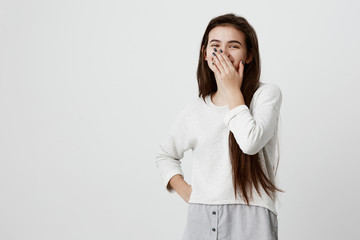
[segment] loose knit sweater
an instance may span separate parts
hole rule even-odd
[[[169,180],[176,174],[180,174],[185,177],[180,164],[186,150],[192,149],[193,158],[191,182],[192,190],[188,203],[219,204],[246,204],[239,194],[235,200],[232,178],[232,168],[230,160],[228,143],[229,131],[233,133],[236,141],[240,148],[245,154],[252,155],[259,153],[261,167],[270,181],[276,185],[275,172],[278,154],[277,150],[278,144],[277,137],[279,113],[282,101],[282,94],[280,89],[276,84],[260,82],[260,86],[253,95],[249,108],[245,105],[240,105],[230,110],[228,105],[222,106],[215,105],[211,100],[210,94],[206,96],[205,101],[200,97],[193,99],[180,111],[172,125],[170,134],[160,143],[155,162],[163,181],[165,189],[170,193],[176,192],[169,184]],[[254,199],[248,204],[267,208],[277,215],[275,204],[276,198],[276,191],[273,195],[274,201],[269,197],[259,184],[261,197],[257,192],[254,186],[252,191]]]

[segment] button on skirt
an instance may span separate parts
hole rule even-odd
[[[210,204],[188,203],[187,218],[186,226],[183,235],[183,240],[278,240],[278,225],[277,216],[267,208],[259,206],[242,204]]]

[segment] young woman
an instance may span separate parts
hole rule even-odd
[[[278,224],[275,204],[277,191],[284,192],[276,187],[275,181],[279,152],[277,151],[278,143],[277,138],[279,113],[282,100],[281,90],[276,84],[260,82],[260,60],[257,36],[254,29],[245,18],[232,14],[226,14],[212,19],[206,29],[201,43],[197,73],[199,95],[180,112],[172,126],[171,133],[160,145],[156,158],[156,164],[164,181],[165,186],[169,193],[177,192],[188,204],[187,224],[183,236],[184,240],[230,239],[263,240],[278,240]],[[193,153],[192,186],[184,181],[181,165],[181,160],[185,151],[191,149]]]

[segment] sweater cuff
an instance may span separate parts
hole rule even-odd
[[[242,105],[240,105],[228,111],[225,115],[223,120],[225,125],[228,126],[229,122],[231,119],[232,118],[241,112],[245,111],[249,111],[249,109],[246,104],[245,106],[244,104]]]

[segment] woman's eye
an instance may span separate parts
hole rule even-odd
[[[235,45],[231,45],[233,46],[230,46],[230,48],[239,48],[239,47]],[[214,47],[219,47],[219,45],[211,45],[212,49]]]

